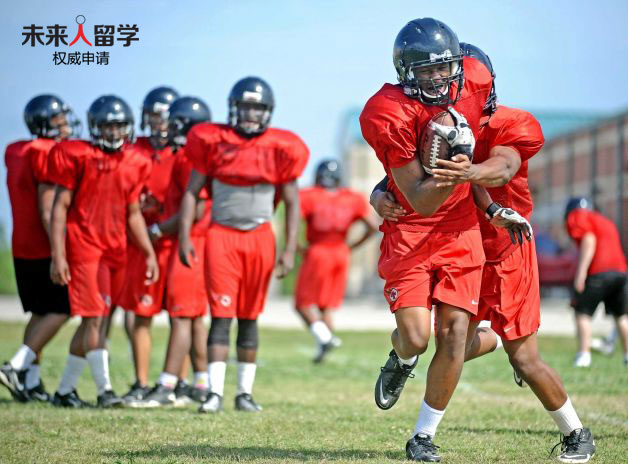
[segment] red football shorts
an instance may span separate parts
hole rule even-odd
[[[166,289],[166,307],[171,317],[188,318],[195,318],[207,315],[208,303],[203,266],[205,261],[205,236],[197,236],[191,235],[191,240],[196,252],[197,261],[192,263],[192,268],[188,268],[181,263],[178,254],[178,242],[175,242],[168,266]]]
[[[82,258],[78,256],[68,256],[68,263],[70,268],[71,280],[69,287],[69,295],[71,312],[71,316],[92,317],[108,316],[111,307],[115,306],[120,298],[125,278],[125,266],[109,260],[104,256],[96,257],[92,255],[90,258]]]
[[[127,249],[126,280],[120,305],[127,311],[133,311],[137,316],[146,317],[152,317],[160,313],[165,306],[164,294],[168,275],[168,267],[171,255],[177,252],[171,241],[158,242],[154,249],[159,267],[159,280],[150,286],[145,285],[146,275],[145,255],[135,246],[129,245]]]
[[[350,255],[349,247],[342,242],[322,243],[311,245],[306,252],[298,276],[295,296],[297,309],[306,309],[313,306],[323,309],[336,309],[341,305],[345,292]]]
[[[463,309],[473,314],[477,314],[480,291],[482,271],[485,258],[479,229],[456,232],[420,232],[394,229],[385,233],[380,246],[381,254],[378,265],[379,276],[386,281],[384,292],[392,313],[404,307],[422,307],[431,309],[434,300]]]
[[[206,263],[205,270],[211,317],[255,320],[262,312],[275,262],[275,239],[270,223],[266,223],[250,231],[243,231],[212,223],[207,234],[206,249]]]
[[[500,262],[491,262],[485,264],[482,280],[479,310],[473,321],[487,320],[491,321],[491,328],[501,337],[507,340],[514,340],[535,333],[540,325],[540,297],[538,267],[534,240],[524,244]]]

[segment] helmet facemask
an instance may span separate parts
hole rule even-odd
[[[149,139],[153,147],[157,149],[162,149],[168,144],[168,128],[169,104],[155,102],[151,111],[144,110],[142,113],[142,129],[148,127],[150,132]]]
[[[91,128],[91,134],[94,141],[103,151],[110,152],[119,151],[125,143],[131,141],[133,138],[133,126],[132,122],[124,121],[113,121],[109,122],[104,122]]]
[[[169,145],[176,151],[185,145],[187,141],[187,136],[186,129],[189,125],[189,121],[185,120],[181,118],[177,118],[173,119],[170,119],[168,123],[168,129]]]
[[[403,66],[404,75],[400,75],[399,79],[403,86],[405,94],[412,98],[416,98],[426,105],[434,106],[453,105],[458,101],[464,84],[462,55],[453,56],[450,52],[442,54],[445,56],[432,56],[429,61],[413,62]]]
[[[246,101],[229,101],[230,125],[243,135],[248,136],[253,136],[261,134],[269,127],[272,114],[272,106],[252,100]]]

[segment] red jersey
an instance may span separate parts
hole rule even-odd
[[[344,243],[350,227],[356,220],[367,217],[369,213],[368,203],[363,195],[347,188],[333,189],[328,189],[318,186],[300,190],[300,207],[302,217],[306,220],[307,226],[306,236],[309,243],[336,242]]]
[[[626,258],[623,252],[619,235],[616,225],[609,219],[599,213],[585,209],[576,209],[569,213],[566,222],[567,231],[570,237],[579,245],[585,234],[590,233],[594,233],[596,240],[596,250],[586,275],[592,275],[611,271],[626,272],[627,268]]]
[[[192,164],[185,154],[184,148],[179,149],[174,157],[175,161],[173,166],[170,184],[168,186],[167,192],[164,204],[164,210],[161,220],[165,220],[175,215],[179,212],[182,199],[188,184],[191,172],[193,168]],[[206,201],[202,218],[192,225],[191,235],[196,236],[205,236],[211,220],[211,200],[208,196],[206,189],[202,189],[198,197]],[[164,239],[172,239],[175,237],[168,237]]]
[[[475,208],[469,183],[455,186],[449,197],[431,217],[423,217],[414,211],[404,196],[395,184],[390,169],[402,167],[416,158],[420,134],[431,118],[446,108],[424,105],[418,100],[406,96],[399,85],[385,84],[366,104],[360,117],[360,121],[363,137],[375,151],[389,178],[388,190],[394,193],[397,200],[409,213],[399,218],[398,222],[385,221],[385,226],[404,230],[455,232],[479,227],[475,214],[470,214]],[[465,84],[460,98],[453,107],[466,118],[474,134],[477,138],[482,110],[491,89],[492,78],[486,67],[474,58],[464,57]]]
[[[49,175],[53,182],[75,192],[67,217],[67,240],[75,254],[88,259],[106,253],[109,258],[124,260],[127,240],[127,205],[139,202],[140,193],[150,174],[151,162],[132,146],[126,145],[118,152],[106,153],[86,141],[74,140],[59,143],[50,151]]]
[[[175,161],[175,157],[170,147],[157,150],[153,147],[148,137],[139,137],[134,145],[140,153],[147,157],[152,163],[152,167],[150,176],[141,194],[142,213],[148,226],[159,221],[164,213],[164,204],[167,194],[173,168]]]
[[[482,163],[489,158],[491,149],[497,146],[505,146],[516,151],[521,159],[521,165],[518,171],[506,185],[487,189],[493,200],[505,206],[513,209],[530,221],[533,209],[533,203],[528,184],[528,160],[540,151],[544,143],[544,137],[539,123],[531,114],[526,111],[499,105],[496,111],[480,129],[474,152],[474,163]],[[485,254],[487,261],[501,261],[510,255],[518,246],[513,244],[506,229],[496,228],[489,223],[482,212],[476,210],[480,226]]]
[[[194,169],[211,178],[215,178],[224,183],[239,186],[249,186],[262,183],[275,184],[283,184],[296,180],[302,173],[309,157],[309,150],[301,139],[292,132],[274,128],[270,128],[260,135],[248,138],[241,135],[230,126],[222,124],[202,123],[193,127],[188,134],[185,153],[192,163]]]
[[[11,204],[13,221],[12,246],[13,257],[25,259],[41,259],[50,257],[50,250],[49,239],[40,218],[38,199],[38,184],[49,182],[47,175],[47,161],[50,150],[55,144],[54,140],[41,138],[30,141],[19,141],[8,145],[6,149],[5,160],[7,171],[7,185]]]

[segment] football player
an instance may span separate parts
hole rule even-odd
[[[143,102],[140,129],[149,131],[147,136],[137,138],[135,146],[150,162],[152,166],[150,176],[140,195],[140,207],[151,236],[160,269],[160,278],[155,284],[147,287],[144,283],[145,265],[144,253],[131,241],[127,250],[126,278],[120,304],[126,311],[125,319],[130,329],[136,381],[123,397],[126,404],[143,400],[149,390],[148,381],[151,347],[151,331],[152,317],[160,313],[164,305],[163,294],[167,277],[166,269],[172,248],[172,242],[168,240],[158,240],[161,234],[158,223],[163,214],[164,204],[171,178],[175,157],[167,142],[168,116],[170,106],[179,95],[173,88],[161,86],[151,90],[146,96]]]
[[[92,141],[64,141],[56,145],[50,153],[49,177],[57,186],[52,214],[51,231],[52,260],[51,275],[53,282],[69,287],[71,314],[82,317],[70,345],[70,352],[61,381],[52,404],[69,407],[81,407],[85,404],[76,393],[75,386],[86,362],[89,366],[98,391],[98,407],[120,406],[123,402],[113,391],[109,376],[108,353],[105,346],[104,327],[101,323],[111,308],[118,303],[125,276],[127,232],[144,254],[146,267],[144,278],[147,285],[155,282],[159,276],[157,260],[147,232],[139,201],[142,189],[150,174],[150,161],[128,143],[133,137],[133,117],[130,107],[120,98],[109,94],[95,99],[88,111],[88,125]]]
[[[368,210],[368,204],[362,194],[347,188],[341,188],[341,174],[339,161],[325,160],[318,165],[315,176],[315,186],[299,191],[301,214],[307,225],[306,235],[308,244],[298,276],[295,294],[295,308],[309,328],[317,343],[318,350],[314,360],[315,364],[321,362],[330,350],[340,343],[338,338],[333,336],[333,310],[340,308],[344,295],[351,250],[357,248],[376,232],[377,227]],[[362,222],[366,228],[362,236],[350,246],[345,242],[349,228],[357,221]]]
[[[20,401],[37,400],[46,402],[50,399],[39,376],[42,350],[67,320],[70,313],[67,289],[53,284],[50,278],[50,261],[49,228],[54,189],[47,176],[48,155],[55,143],[72,136],[78,135],[78,122],[73,116],[72,110],[57,96],[47,94],[36,96],[27,103],[24,112],[25,122],[34,139],[29,141],[19,141],[11,144],[6,148],[7,185],[11,202],[13,222],[12,249],[18,292],[24,311],[32,314],[24,332],[23,343],[11,359],[0,368],[0,382],[8,388],[14,398]]]
[[[257,318],[262,311],[275,262],[275,239],[270,222],[277,197],[284,201],[286,209],[286,243],[278,261],[277,277],[284,277],[294,266],[299,216],[297,179],[306,165],[309,152],[302,140],[291,132],[269,127],[275,102],[271,88],[263,79],[248,76],[236,82],[229,95],[229,124],[199,124],[189,132],[185,151],[194,168],[182,201],[179,231],[179,255],[183,263],[189,266],[198,258],[190,233],[199,193],[204,185],[211,187],[212,197],[211,224],[207,235],[205,263],[207,289],[212,319],[208,337],[208,364],[210,391],[208,398],[201,406],[200,412],[217,412],[223,409],[224,380],[229,347],[229,332],[232,319],[238,318],[237,352],[238,366],[238,383],[235,401],[236,410],[254,412],[262,409],[253,399],[252,392],[256,371],[258,340]]]
[[[482,243],[487,260],[483,271],[478,314],[472,318],[468,331],[466,361],[493,351],[501,342],[515,371],[515,379],[519,385],[529,384],[533,391],[557,425],[563,437],[561,454],[558,459],[562,462],[587,462],[594,454],[595,448],[590,430],[583,427],[557,373],[541,359],[538,350],[536,334],[540,324],[540,297],[538,271],[534,241],[516,245],[504,230],[495,228],[483,212],[478,212],[478,219],[482,236]],[[491,208],[501,208],[501,203],[516,207],[528,221],[531,217],[533,206],[527,178],[527,161],[542,148],[544,140],[540,125],[532,115],[525,111],[498,105],[494,85],[486,102],[474,154],[474,164],[466,170],[460,169],[461,165],[438,159],[439,168],[433,170],[434,178],[444,185],[453,185],[468,182],[484,186],[495,201]],[[479,48],[469,44],[461,43],[462,54],[478,59],[496,77],[489,57]],[[382,203],[392,200],[375,191],[371,201],[378,212],[395,217]],[[477,327],[482,320],[491,320],[491,329]],[[393,201],[392,208],[399,208]]]
[[[438,112],[449,111],[454,118],[455,128],[442,127],[436,131],[448,140],[453,163],[469,166],[484,104],[491,92],[492,76],[478,60],[463,56],[455,33],[445,24],[431,17],[410,21],[399,33],[394,44],[393,59],[400,85],[385,84],[366,104],[360,117],[363,137],[373,148],[388,174],[388,188],[407,213],[393,221],[385,221],[380,229],[384,232],[378,269],[385,282],[385,295],[398,325],[391,337],[393,348],[375,386],[375,403],[382,409],[389,409],[395,404],[420,355],[426,351],[431,329],[430,310],[436,305],[436,351],[428,370],[425,396],[420,409],[414,433],[406,445],[406,455],[410,460],[435,462],[441,459],[432,439],[458,381],[464,361],[466,336],[470,318],[477,313],[484,256],[477,218],[472,214],[476,193],[486,194],[477,197],[484,210],[490,197],[481,189],[472,189],[469,183],[440,187],[434,177],[427,175],[416,156],[420,131]],[[525,222],[521,217],[505,218],[514,224]],[[500,217],[504,211],[489,211]]]
[[[579,349],[574,363],[574,367],[589,367],[591,363],[591,319],[599,303],[603,301],[606,313],[614,317],[618,334],[624,349],[624,365],[628,367],[628,285],[626,281],[627,264],[617,227],[611,220],[594,210],[592,201],[585,197],[575,197],[570,199],[566,206],[565,217],[565,225],[569,236],[579,247],[578,266],[574,280],[572,305],[575,309]]]
[[[199,262],[192,262],[192,268],[184,266],[178,258],[176,234],[178,229],[179,207],[192,170],[192,165],[184,153],[187,134],[194,125],[211,119],[209,107],[197,97],[180,97],[173,102],[169,110],[169,141],[176,155],[170,182],[167,187],[162,217],[156,224],[155,232],[151,234],[151,238],[169,251],[165,266],[162,270],[164,283],[160,294],[155,294],[159,302],[163,301],[169,313],[171,327],[164,368],[156,384],[143,399],[129,403],[134,407],[154,407],[186,404],[181,400],[190,397],[201,403],[206,399],[209,383],[207,368],[207,333],[203,318],[207,313],[207,299],[203,270],[205,239],[209,225],[211,208],[208,200],[199,202],[196,221],[191,230],[191,240],[198,254]],[[194,370],[194,385],[190,388],[182,388],[182,373],[188,352],[190,353]]]

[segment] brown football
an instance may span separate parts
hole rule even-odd
[[[436,159],[449,159],[449,145],[445,139],[436,133],[432,125],[434,122],[446,126],[456,126],[450,112],[444,111],[435,115],[426,125],[421,133],[419,147],[419,154],[420,161],[426,173],[432,175],[432,169],[437,168]]]

